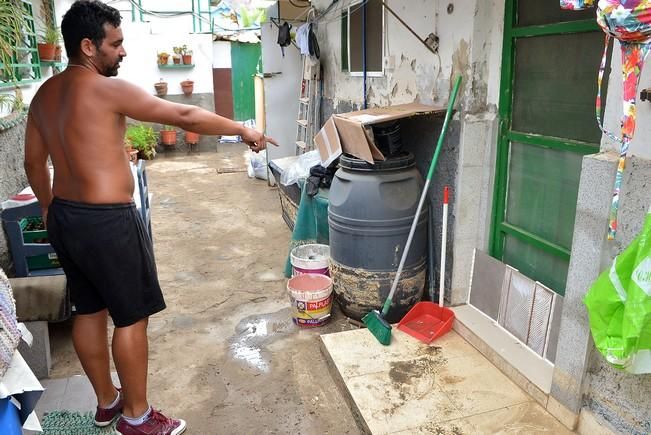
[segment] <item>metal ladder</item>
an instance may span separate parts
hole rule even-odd
[[[315,128],[319,127],[320,85],[320,61],[311,60],[309,56],[303,56],[302,76],[300,89],[297,122],[296,147],[296,155],[300,155],[306,152],[314,149],[313,138],[315,134]]]

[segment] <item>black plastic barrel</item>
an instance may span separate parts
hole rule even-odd
[[[328,217],[331,261],[331,275],[337,300],[344,313],[350,317],[360,319],[372,309],[380,309],[388,295],[400,261],[416,211],[423,186],[423,179],[415,167],[414,156],[410,153],[403,153],[383,161],[377,161],[372,165],[362,160],[345,155],[340,158],[340,169],[336,172],[330,189]],[[427,203],[422,208],[416,230],[387,319],[391,322],[397,322],[422,297],[426,278],[427,232]]]
[[[385,157],[389,157],[396,156],[402,152],[402,141],[399,121],[387,124],[372,125],[375,144]]]

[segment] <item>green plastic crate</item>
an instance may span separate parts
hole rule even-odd
[[[43,229],[32,229],[31,227],[35,226],[42,227],[42,218],[38,216],[22,218],[19,222],[24,243],[29,243],[48,244],[49,242],[47,230]],[[61,267],[56,253],[49,253],[40,255],[27,257],[27,265],[29,270],[37,270]]]

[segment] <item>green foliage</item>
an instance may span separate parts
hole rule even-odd
[[[5,81],[16,81],[16,71],[12,68],[5,66],[14,63],[15,47],[23,44],[23,32],[27,25],[27,20],[25,19],[23,7],[21,2],[17,0],[2,0],[0,3],[0,62],[3,66],[0,66],[0,74]]]
[[[170,125],[163,125],[162,130],[169,131],[173,131],[174,129],[174,127]]]
[[[142,124],[129,125],[125,135],[125,140],[127,144],[131,145],[132,148],[140,151],[144,159],[152,159],[156,153],[155,149],[157,141],[157,137],[152,128]]]
[[[60,32],[57,26],[47,27],[41,32],[39,36],[42,42],[48,44],[52,44],[57,45],[61,38]]]
[[[39,34],[40,42],[57,45],[61,39],[61,35],[60,30],[56,24],[54,13],[54,6],[52,0],[42,0],[40,11],[40,20],[42,24],[42,29]]]

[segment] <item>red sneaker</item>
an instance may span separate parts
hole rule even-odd
[[[121,389],[117,388],[118,393],[119,397],[118,403],[114,406],[110,408],[100,408],[98,405],[96,412],[94,422],[96,426],[100,427],[104,427],[110,425],[114,420],[121,412],[123,406],[121,393]]]
[[[139,425],[131,425],[123,418],[119,418],[116,428],[118,434],[125,435],[178,435],[184,432],[186,428],[186,422],[181,419],[174,419],[168,418],[158,411],[154,409],[152,409],[150,416],[145,422]]]

